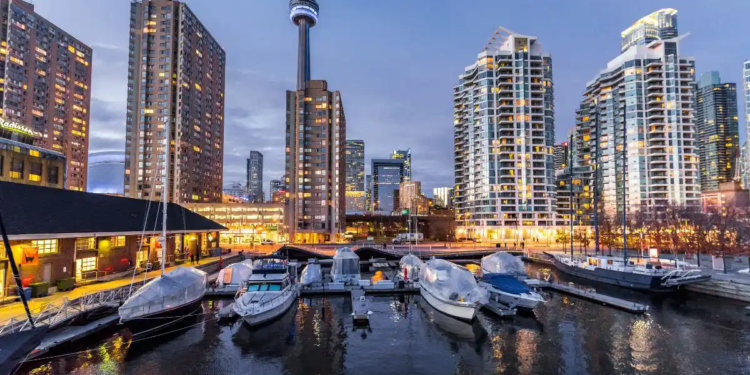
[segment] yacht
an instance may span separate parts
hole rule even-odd
[[[675,291],[679,286],[702,282],[709,279],[711,275],[703,275],[697,267],[681,262],[676,264],[663,262],[657,258],[638,258],[632,257],[627,259],[602,255],[581,257],[572,257],[544,253],[553,258],[555,266],[562,272],[586,279],[629,288],[654,292],[668,292]]]
[[[481,305],[488,302],[487,292],[478,286],[471,271],[463,267],[441,259],[431,259],[421,267],[419,277],[421,287],[420,291],[421,295],[432,307],[441,312],[452,317],[468,321],[472,321]]]
[[[253,326],[259,325],[277,318],[293,306],[298,294],[297,286],[295,281],[296,271],[295,267],[287,265],[286,259],[280,256],[274,255],[256,259],[253,263],[253,272],[243,289],[239,290],[235,302],[233,309],[236,314],[243,318],[248,325]]]
[[[483,257],[481,262],[482,276],[477,284],[488,291],[490,299],[509,306],[527,310],[533,310],[539,304],[544,302],[542,295],[528,286],[526,282],[528,278],[522,261],[518,258],[506,252],[500,252]]]

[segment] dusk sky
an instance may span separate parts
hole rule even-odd
[[[707,1],[703,0],[529,0],[512,2],[492,0],[320,0],[320,22],[312,31],[312,79],[326,79],[331,89],[341,91],[347,119],[347,138],[365,140],[368,175],[370,159],[387,157],[393,149],[412,148],[414,180],[422,181],[426,195],[432,196],[432,187],[453,185],[452,90],[465,66],[472,64],[498,25],[521,34],[537,36],[546,51],[552,54],[555,97],[556,140],[561,141],[575,121],[575,110],[586,84],[619,53],[621,31],[641,17],[666,6],[678,9],[678,32],[689,35],[681,45],[681,54],[695,56],[698,75],[710,70],[719,71],[723,82],[737,82],[741,98],[742,61],[750,58],[749,26],[750,0]],[[187,0],[187,4],[227,52],[224,181],[245,181],[245,160],[250,150],[260,150],[265,157],[264,190],[268,196],[268,182],[283,175],[285,131],[285,90],[295,89],[297,28],[289,22],[287,0]],[[91,118],[90,151],[124,150],[129,16],[129,0],[33,0],[38,13],[94,48]],[[739,99],[741,138],[745,140],[744,106]]]

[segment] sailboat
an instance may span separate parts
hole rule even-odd
[[[170,272],[165,274],[166,250],[168,243],[167,236],[169,181],[168,175],[169,165],[169,133],[168,131],[165,144],[166,163],[164,173],[164,188],[162,196],[162,235],[159,239],[161,246],[161,272],[160,277],[151,280],[129,297],[119,308],[120,324],[129,323],[131,331],[138,335],[148,332],[155,331],[174,324],[202,310],[201,302],[206,292],[207,276],[205,272],[192,267],[180,267]],[[148,221],[148,214],[144,220]]]

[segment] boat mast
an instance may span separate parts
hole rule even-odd
[[[162,230],[162,250],[161,273],[162,278],[165,272],[167,237],[167,219],[169,188],[169,171],[170,149],[170,136],[171,128],[168,122],[166,125],[165,150],[164,152],[165,160],[164,179],[162,195],[163,202]]]
[[[623,238],[623,258],[625,266],[627,265],[627,228],[626,224],[627,214],[627,178],[626,166],[627,156],[627,139],[626,141],[627,133],[627,128],[626,124],[625,111],[623,111],[623,130],[622,137],[623,135],[622,146],[623,150],[622,163],[622,209],[623,217],[622,215]]]
[[[28,301],[26,295],[23,291],[22,282],[20,278],[20,274],[11,249],[7,233],[2,219],[2,215],[0,213],[0,230],[5,249],[6,254],[10,263],[17,289],[17,293],[20,297],[24,306],[28,319],[29,323],[32,328],[35,328],[34,322],[28,305]]]
[[[573,171],[573,134],[570,134],[569,139],[569,145],[568,150],[569,162],[568,166],[570,175],[570,184],[569,188],[570,192],[569,196],[570,198],[569,210],[570,230],[570,255],[571,263],[573,260],[573,253],[574,249],[573,240],[573,217],[574,213],[573,208],[573,197],[574,191],[573,178],[574,180]]]

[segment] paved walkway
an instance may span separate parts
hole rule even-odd
[[[29,302],[29,306],[32,311],[39,309],[47,304],[61,299],[66,297],[72,300],[87,294],[120,287],[130,285],[132,278],[132,274],[129,276],[107,282],[91,284],[79,287],[69,291],[59,292],[40,298],[32,298]],[[14,317],[25,315],[23,304],[19,301],[0,307],[0,323]],[[211,263],[218,261],[219,257],[209,257],[200,259],[200,265]],[[147,272],[146,278],[151,279],[160,275],[161,269]],[[142,282],[145,274],[141,273],[135,277],[136,282]],[[170,271],[180,266],[174,266],[165,268],[165,272]],[[224,254],[224,259],[228,256]],[[232,256],[237,254],[229,254]]]

